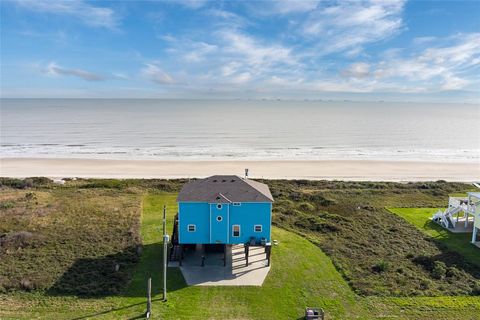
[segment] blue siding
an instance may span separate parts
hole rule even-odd
[[[229,212],[229,205],[225,203],[226,204],[211,204],[210,205],[211,220],[210,225],[211,229],[210,242],[213,243],[228,243],[228,236],[229,236],[228,232]],[[218,208],[219,205],[222,207]]]
[[[179,239],[180,243],[196,243],[201,244],[216,243],[235,244],[246,243],[250,241],[250,237],[254,237],[259,241],[263,238],[270,242],[271,226],[271,203],[243,203],[239,206],[235,206],[224,202],[219,210],[216,203],[211,204],[205,203],[184,203],[179,203]],[[233,225],[240,225],[240,237],[233,237]],[[188,224],[196,224],[196,232],[188,232]],[[255,225],[262,225],[262,231],[256,233],[254,229]],[[216,220],[220,215],[221,221]]]
[[[198,243],[202,244],[209,243],[210,226],[209,223],[210,211],[208,203],[179,203],[179,243]],[[196,224],[196,232],[188,232],[187,228],[189,224]]]
[[[259,242],[262,237],[270,241],[271,223],[271,203],[241,203],[240,207],[231,205],[230,216],[230,236],[232,236],[232,226],[237,224],[241,226],[240,238],[231,237],[230,244],[237,244],[249,242],[251,237],[255,237]],[[262,232],[254,232],[254,225],[262,225]]]

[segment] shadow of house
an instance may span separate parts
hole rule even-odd
[[[463,256],[466,253],[461,253],[454,251],[446,245],[446,242],[455,242],[468,248],[473,254],[477,254],[477,251],[470,242],[470,234],[466,233],[454,233],[444,228],[434,221],[430,220],[423,225],[426,230],[436,230],[441,236],[426,238],[431,242],[443,253],[438,256],[442,257],[442,261],[451,266],[455,266],[463,268],[467,272],[471,274],[478,279],[480,279],[480,264],[473,261],[469,261],[468,257]]]
[[[163,244],[160,242],[155,243],[143,246],[142,255],[139,264],[135,267],[133,277],[127,288],[122,293],[123,296],[130,297],[143,297],[146,295],[147,281],[150,276],[152,279],[152,295],[153,297],[163,292]],[[168,267],[167,272],[167,292],[175,291],[186,287],[187,285],[179,268],[173,267]]]
[[[468,261],[461,253],[451,250],[446,244],[435,237],[427,237],[426,239],[435,245],[441,253],[431,256],[420,255],[411,260],[416,264],[421,266],[435,277],[446,277],[450,283],[457,283],[459,287],[465,284],[471,288],[470,294],[476,295],[480,294],[477,287],[480,279],[480,266]],[[468,240],[468,234],[460,233],[452,233],[431,220],[424,224],[425,229],[431,229],[440,232],[441,238],[447,241],[453,241],[465,238],[465,246],[471,245]]]
[[[47,294],[57,296],[101,297],[110,296],[145,297],[148,278],[152,277],[152,296],[160,294],[163,288],[162,275],[162,259],[163,247],[161,242],[143,246],[140,258],[136,247],[129,247],[119,253],[102,257],[88,258],[82,258],[75,261],[67,271],[47,290]],[[186,286],[183,276],[178,268],[168,268],[167,287],[168,292],[180,289]]]
[[[119,294],[127,285],[132,278],[133,270],[139,259],[134,247],[130,247],[116,254],[100,257],[77,259],[63,274],[46,292],[50,295],[66,295],[92,297],[98,297]]]

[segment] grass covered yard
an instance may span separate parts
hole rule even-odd
[[[272,249],[272,268],[263,287],[187,287],[179,270],[173,267],[168,270],[168,302],[161,301],[161,235],[161,214],[163,205],[167,205],[169,232],[176,209],[176,192],[161,192],[157,189],[177,191],[178,181],[147,180],[143,181],[88,180],[75,182],[62,188],[40,188],[32,190],[37,196],[40,208],[74,200],[76,192],[90,207],[85,207],[76,214],[65,216],[63,210],[52,208],[53,215],[64,220],[51,220],[50,230],[56,230],[65,223],[71,227],[61,236],[72,241],[81,235],[86,224],[91,227],[109,225],[122,230],[136,230],[133,235],[126,232],[114,241],[122,244],[117,248],[132,247],[129,240],[141,235],[143,246],[142,256],[131,268],[124,269],[130,282],[121,282],[116,292],[104,293],[93,296],[76,295],[68,291],[54,291],[49,288],[28,292],[16,290],[0,293],[0,319],[141,319],[145,310],[146,280],[151,275],[153,280],[153,319],[301,319],[304,306],[319,306],[326,310],[328,319],[477,319],[480,312],[480,300],[478,296],[398,297],[376,295],[364,296],[356,294],[351,280],[366,272],[381,259],[395,259],[400,265],[402,256],[395,252],[387,256],[389,246],[404,246],[400,238],[415,235],[414,241],[421,241],[421,248],[431,250],[438,249],[429,236],[424,234],[399,217],[377,208],[388,203],[440,204],[437,196],[462,186],[440,183],[440,189],[421,191],[418,185],[345,183],[341,182],[299,182],[269,181],[277,201],[274,220],[276,224],[272,235],[280,244]],[[391,263],[385,272],[374,271],[372,278],[362,284],[367,288],[381,285],[393,287],[393,281],[399,278]],[[0,192],[3,197],[1,202],[7,211],[13,208],[11,202],[23,203],[27,190],[4,189]],[[89,247],[99,261],[116,261],[114,252],[102,243],[107,240],[94,240]],[[139,208],[125,221],[122,214],[130,210],[115,210],[119,205],[118,199],[128,199],[128,208]],[[357,244],[364,243],[362,236],[370,236],[376,231],[375,241],[363,251]],[[351,211],[359,206],[355,202],[341,203],[346,194],[356,194],[355,201],[360,201],[364,207]],[[12,224],[1,231],[23,230],[30,224]],[[374,217],[383,221],[370,231],[368,221]],[[39,216],[31,215],[26,220],[37,226]],[[392,221],[401,225],[393,232],[389,226]],[[52,277],[54,285],[62,276],[62,272]],[[0,267],[0,276],[13,270]],[[81,197],[83,194],[93,197],[91,202]],[[67,249],[58,259],[69,257]],[[70,258],[68,265],[75,265],[75,258]],[[407,266],[416,266],[407,257]],[[92,210],[94,218],[85,218]],[[20,197],[9,193],[24,192]],[[76,280],[82,290],[82,279]],[[58,246],[66,242],[58,238]],[[328,256],[318,247],[327,249]],[[21,208],[17,213],[30,211]],[[141,228],[136,229],[141,217]],[[42,267],[48,271],[49,263]],[[34,262],[33,255],[26,257]],[[373,250],[373,244],[381,248]],[[420,276],[429,276],[428,271]],[[73,207],[80,205],[70,202]],[[327,243],[331,239],[337,243]],[[353,260],[347,260],[349,254]]]
[[[452,233],[431,220],[431,217],[440,209],[436,208],[389,208],[388,210],[403,218],[433,238],[445,245],[445,247],[452,251],[460,253],[466,260],[480,268],[480,248],[477,247],[471,244],[471,233]]]
[[[143,203],[142,225],[141,230],[144,247],[143,253],[130,284],[125,291],[120,294],[99,298],[81,298],[53,296],[46,293],[15,293],[0,301],[0,318],[30,318],[34,315],[48,319],[53,317],[57,319],[88,318],[128,319],[141,316],[145,310],[146,279],[152,275],[154,297],[153,308],[154,318],[169,319],[269,319],[298,319],[303,313],[304,307],[308,305],[320,306],[328,310],[330,319],[368,318],[368,313],[359,302],[359,298],[354,294],[325,254],[315,246],[299,236],[275,227],[273,231],[273,238],[279,240],[280,245],[274,248],[272,256],[273,265],[263,287],[187,287],[178,268],[168,268],[168,302],[161,301],[161,229],[161,211],[164,204],[168,207],[168,226],[171,230],[173,216],[176,211],[175,194],[164,193],[145,196]]]
[[[174,268],[169,269],[169,286],[168,303],[155,302],[153,308],[154,312],[169,319],[183,318],[216,319],[225,317],[233,319],[295,319],[301,316],[306,305],[312,305],[324,307],[330,310],[330,316],[339,319],[351,318],[358,314],[365,314],[357,304],[355,296],[328,258],[317,248],[306,240],[296,235],[278,228],[274,228],[272,236],[281,243],[273,249],[273,259],[271,271],[262,287],[187,287],[178,269]],[[142,237],[150,244],[158,240],[159,213],[164,203],[168,206],[170,228],[176,208],[175,194],[166,194],[161,196],[150,195],[145,198],[142,231]],[[138,287],[129,289],[138,292],[144,292],[144,283],[138,281]],[[141,265],[151,263],[149,256],[142,256]],[[158,285],[155,291],[160,294],[156,297],[161,298],[161,289]],[[159,256],[154,263],[158,265]],[[159,286],[161,281],[155,281]]]

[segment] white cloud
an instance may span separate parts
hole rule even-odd
[[[402,27],[402,16],[404,5],[404,0],[388,1],[345,1],[339,2],[332,6],[324,4],[310,14],[301,27],[303,35],[311,39],[319,42],[319,46],[323,53],[328,53],[346,51],[351,55],[357,54],[362,50],[364,45],[386,39],[398,33]]]
[[[247,83],[252,79],[252,75],[248,72],[245,72],[238,74],[230,79],[230,83],[241,84]]]
[[[203,42],[193,42],[189,44],[189,48],[188,52],[184,55],[185,60],[188,62],[199,62],[204,60],[206,55],[207,55],[217,50],[217,46]]]
[[[446,91],[451,90],[458,90],[462,89],[468,85],[470,81],[451,75],[446,75],[448,76],[444,76],[444,80],[441,89]]]
[[[291,49],[285,47],[277,44],[273,44],[267,45],[248,35],[234,30],[224,30],[219,33],[224,41],[224,45],[223,49],[231,55],[243,57],[245,62],[249,65],[258,67],[271,65],[277,63],[295,64],[297,61],[292,55]]]
[[[237,72],[241,65],[239,62],[233,61],[228,63],[227,63],[221,67],[221,72],[222,76],[227,77]]]
[[[408,57],[402,57],[397,54],[391,55],[388,60],[381,61],[376,67],[375,74],[377,78],[401,78],[413,82],[418,81],[427,82],[431,85],[438,85],[438,90],[457,90],[465,87],[472,82],[467,79],[472,77],[478,70],[480,66],[480,33],[473,33],[471,34],[463,34],[443,39],[439,39],[434,43],[438,46],[425,48],[419,52],[415,53]]]
[[[180,85],[194,90],[225,90],[231,92],[262,92],[274,94],[318,94],[322,92],[351,93],[404,93],[413,94],[473,88],[475,84],[475,72],[480,66],[480,40],[478,34],[467,34],[446,38],[438,38],[434,41],[412,41],[411,46],[403,49],[391,48],[380,54],[381,60],[376,63],[374,57],[368,57],[368,61],[357,61],[341,69],[336,62],[316,68],[309,61],[311,56],[292,46],[288,47],[279,42],[263,41],[259,38],[238,29],[222,29],[211,35],[208,44],[202,42],[185,39],[167,39],[174,48],[170,52],[180,61],[187,59],[190,63],[182,65],[181,71],[177,70],[174,77],[166,74],[157,67],[149,66],[149,74],[160,74],[156,82]],[[173,79],[188,78],[188,85],[173,81]],[[209,52],[204,55],[197,56],[191,48],[198,47],[198,52]]]
[[[183,1],[179,1],[178,3],[188,8],[193,9],[198,9],[204,7],[208,2],[208,0],[181,0]]]
[[[245,26],[249,24],[247,20],[239,15],[232,12],[215,8],[209,8],[211,9],[204,10],[203,13],[218,20],[217,23],[219,25],[223,25],[228,26],[232,28],[240,28]]]
[[[170,85],[175,83],[175,81],[172,76],[162,70],[158,65],[153,63],[148,63],[150,64],[145,64],[145,66],[141,71],[142,76],[147,79],[158,84],[165,85]]]
[[[87,81],[99,81],[106,79],[101,75],[79,69],[70,69],[61,67],[54,62],[50,62],[47,66],[44,71],[47,75],[54,76],[72,76],[80,78]]]
[[[359,63],[354,63],[349,66],[349,67],[342,71],[342,75],[346,77],[363,78],[369,76],[370,76],[370,65],[366,63],[362,62],[357,62]]]
[[[277,13],[283,14],[298,13],[302,13],[311,11],[316,8],[320,1],[318,0],[279,0],[274,2],[274,12]]]
[[[119,72],[116,72],[112,73],[113,78],[117,79],[126,80],[130,78],[127,74]]]
[[[426,36],[422,37],[417,37],[413,39],[413,43],[417,45],[422,45],[426,44],[431,43],[437,39],[436,37]]]
[[[61,1],[39,0],[17,0],[17,3],[23,8],[42,13],[65,15],[71,16],[77,18],[87,25],[95,27],[102,27],[110,29],[115,29],[118,25],[118,17],[112,9],[110,8],[95,6],[81,0]]]

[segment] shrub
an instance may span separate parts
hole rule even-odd
[[[432,257],[427,256],[423,255],[419,255],[413,259],[413,262],[421,266],[425,269],[428,270],[432,270],[434,266],[434,263]]]
[[[5,178],[1,178],[0,183],[1,186],[5,186],[14,188],[19,189],[24,189],[33,187],[33,180],[31,179],[19,179]]]
[[[298,206],[300,210],[310,212],[315,210],[315,206],[310,203],[306,202],[303,202],[298,205]]]
[[[90,182],[83,187],[88,188],[100,188],[117,189],[121,189],[121,188],[126,186],[122,180],[112,179],[97,179],[95,180]]]
[[[32,186],[38,187],[43,186],[47,186],[51,184],[52,184],[53,181],[51,179],[44,177],[32,177],[26,180],[32,180]]]
[[[382,260],[380,261],[372,267],[372,270],[379,273],[385,272],[389,270],[390,266],[388,262],[384,260]]]
[[[30,232],[24,231],[20,231],[18,232],[12,232],[5,234],[0,235],[0,247],[3,248],[13,248],[11,249],[24,248],[30,246],[34,241],[38,239],[35,235]]]
[[[480,281],[476,281],[473,287],[471,294],[474,295],[480,295]]]
[[[5,202],[0,202],[0,210],[3,210],[15,207],[15,204],[13,202],[9,201],[3,201]]]
[[[20,282],[20,286],[23,290],[28,291],[30,291],[34,289],[35,288],[33,282],[28,279],[22,279]]]
[[[434,261],[433,266],[432,273],[432,277],[436,279],[443,279],[446,275],[447,269],[446,264],[440,261]]]
[[[426,279],[425,279],[420,282],[420,289],[425,290],[429,289],[431,284],[431,281],[430,281]]]
[[[315,194],[311,194],[308,198],[309,200],[314,202],[322,206],[330,206],[336,204],[336,201],[325,197],[320,193],[313,193]]]
[[[446,276],[452,278],[461,278],[462,274],[462,272],[458,269],[455,267],[449,267],[446,272]]]
[[[25,195],[25,199],[29,201],[31,200],[35,200],[37,198],[35,193],[31,192],[27,192]]]

